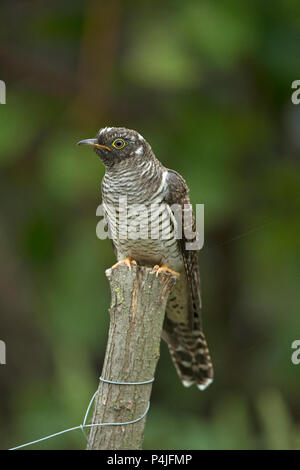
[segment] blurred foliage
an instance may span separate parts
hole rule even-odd
[[[96,239],[96,208],[100,202],[100,182],[105,170],[94,154],[75,147],[77,140],[94,136],[100,126],[119,125],[137,129],[148,139],[161,162],[183,174],[189,184],[193,203],[205,203],[206,243],[199,256],[201,266],[204,322],[215,366],[215,382],[205,393],[181,387],[164,343],[153,392],[152,407],[148,417],[144,447],[150,449],[300,449],[299,368],[291,363],[291,342],[299,337],[299,279],[300,275],[299,216],[299,109],[291,103],[291,82],[299,78],[300,17],[299,2],[291,0],[260,2],[193,0],[186,2],[74,0],[70,2],[1,0],[0,57],[1,75],[7,86],[7,104],[0,107],[1,239],[0,293],[1,301],[0,338],[7,343],[7,364],[0,369],[0,447],[7,448],[79,424],[96,386],[103,360],[108,328],[109,287],[103,271],[115,261],[110,243]],[[79,431],[39,444],[37,448],[84,448],[85,442]]]

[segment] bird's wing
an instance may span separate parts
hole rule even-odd
[[[200,275],[198,263],[198,250],[186,250],[186,244],[195,241],[197,235],[192,239],[186,237],[186,234],[191,233],[196,233],[196,223],[195,218],[188,194],[188,188],[183,178],[175,170],[168,170],[167,182],[168,192],[165,198],[165,202],[170,206],[177,205],[180,210],[177,212],[175,207],[173,214],[177,223],[177,225],[181,227],[181,237],[178,241],[184,264],[186,276],[191,294],[189,313],[190,313],[189,320],[190,325],[194,328],[195,326],[199,327],[201,304],[200,279]],[[194,324],[196,320],[197,325]]]
[[[182,236],[178,241],[183,260],[185,271],[181,275],[169,297],[166,309],[163,337],[168,344],[171,355],[177,371],[184,385],[188,386],[196,383],[199,389],[203,390],[212,382],[213,374],[213,369],[205,337],[202,330],[201,317],[201,307],[200,276],[198,262],[198,250],[188,250],[186,244],[198,240],[196,230],[196,223],[188,193],[188,188],[183,178],[176,172],[168,169],[167,182],[168,191],[164,202],[170,206],[177,205],[180,210],[173,210],[174,217],[178,226],[182,229]],[[182,298],[186,299],[185,308],[180,310],[180,314],[177,313],[179,300],[183,306]],[[186,233],[190,237],[191,228],[195,234],[194,239],[187,238]]]

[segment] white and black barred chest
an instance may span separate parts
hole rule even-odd
[[[167,179],[168,171],[162,167],[157,167],[153,161],[142,163],[133,170],[125,167],[116,169],[112,172],[107,172],[102,182],[103,207],[108,224],[111,238],[116,248],[119,261],[129,256],[141,264],[150,266],[166,264],[175,271],[181,271],[183,267],[183,262],[176,233],[176,221],[169,207],[164,201],[167,188]]]

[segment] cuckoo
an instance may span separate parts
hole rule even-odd
[[[186,387],[195,383],[200,390],[204,390],[213,380],[213,370],[206,340],[202,328],[201,309],[200,279],[197,249],[188,249],[188,243],[192,240],[186,238],[184,227],[188,218],[193,229],[195,222],[185,181],[176,171],[164,167],[154,154],[150,145],[137,131],[119,127],[106,127],[99,130],[96,138],[81,140],[78,145],[90,145],[105,165],[105,173],[102,183],[102,200],[105,217],[118,262],[129,266],[137,264],[154,267],[159,272],[163,270],[179,273],[179,277],[168,299],[162,337],[167,342],[175,367],[182,382]],[[148,230],[142,232],[142,226],[147,217]]]

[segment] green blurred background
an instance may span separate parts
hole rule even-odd
[[[291,343],[300,337],[299,303],[300,258],[299,187],[299,108],[291,103],[291,81],[299,79],[300,35],[300,2],[290,0],[241,2],[204,0],[174,1],[23,1],[1,0],[0,77],[7,85],[7,105],[0,105],[0,137],[1,193],[0,338],[7,343],[7,366],[0,366],[0,447],[4,449],[81,423],[103,363],[108,327],[109,287],[104,272],[115,260],[110,242],[96,239],[96,209],[101,200],[100,183],[105,169],[95,154],[75,147],[77,140],[94,136],[100,127],[114,125],[137,129],[150,143],[163,164],[180,172],[189,183],[192,202],[205,204],[205,245],[199,255],[202,283],[204,325],[215,366],[215,383],[202,393],[195,388],[185,389],[178,379],[165,344],[163,344],[146,427],[144,449],[300,449],[300,406],[299,385],[300,367],[291,363]],[[80,430],[34,447],[46,449],[84,449],[85,442]]]

